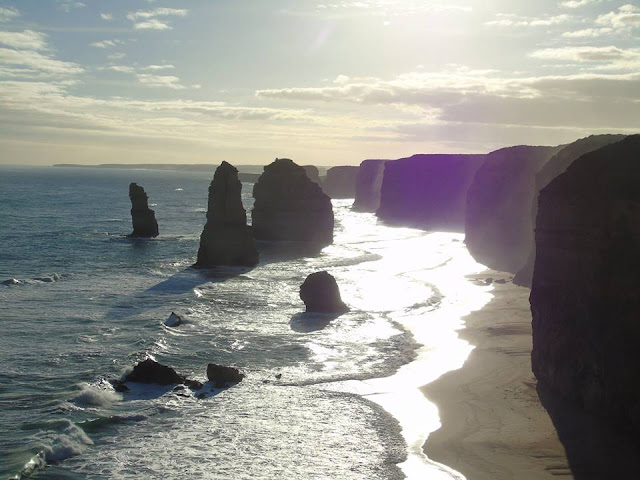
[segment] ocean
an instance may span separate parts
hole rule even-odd
[[[314,254],[293,243],[259,243],[261,262],[255,269],[222,268],[208,271],[192,270],[205,220],[208,186],[213,174],[168,171],[25,167],[0,167],[0,281],[16,278],[21,284],[0,287],[1,323],[0,364],[0,478],[75,479],[173,478],[230,479],[451,479],[464,477],[426,458],[421,449],[427,434],[439,427],[437,410],[417,388],[462,364],[472,347],[457,338],[455,330],[464,327],[461,318],[490,300],[489,288],[474,284],[464,277],[485,270],[467,254],[462,235],[385,226],[372,214],[351,212],[351,200],[334,200],[335,243]],[[136,386],[123,394],[114,392],[107,380],[117,377],[148,356],[192,378],[205,381],[207,363],[236,365],[247,373],[245,380],[229,389],[207,390],[204,398],[170,388]],[[336,318],[305,313],[297,292],[306,275],[324,269],[336,277],[349,312]],[[149,240],[125,239],[131,229],[128,183],[144,186],[159,223],[160,237]],[[172,311],[182,315],[186,323],[174,328],[163,325]],[[252,184],[243,184],[243,201],[250,217]]]

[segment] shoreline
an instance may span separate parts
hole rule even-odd
[[[493,299],[482,308],[464,317],[465,327],[458,332],[460,339],[468,342],[475,347],[461,368],[447,373],[421,389],[425,396],[438,407],[442,427],[430,434],[422,449],[430,459],[444,464],[473,480],[499,480],[503,479],[536,480],[552,479],[556,477],[573,478],[568,459],[553,422],[538,396],[536,379],[531,371],[530,357],[532,340],[531,333],[531,318],[528,299],[529,289],[513,285],[510,274],[488,270],[482,274],[469,277],[473,283],[482,284],[487,277],[507,283],[493,283]]]

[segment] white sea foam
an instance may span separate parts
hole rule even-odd
[[[67,425],[54,440],[51,445],[43,448],[44,458],[47,463],[58,463],[72,456],[80,454],[85,450],[87,446],[93,445],[93,442],[83,430],[72,422],[67,421]]]
[[[121,400],[121,396],[113,391],[107,390],[88,384],[83,384],[80,393],[73,398],[74,403],[79,406],[100,407],[110,405]]]

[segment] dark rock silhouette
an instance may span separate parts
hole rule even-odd
[[[328,168],[326,177],[322,185],[323,191],[332,198],[339,199],[350,198],[354,198],[359,167],[355,166],[337,166],[337,167]]]
[[[131,183],[129,187],[129,195],[132,205],[131,212],[133,227],[133,232],[127,237],[136,238],[152,238],[159,236],[158,225],[155,216],[155,212],[148,207],[148,197],[143,188],[139,186],[135,183]]]
[[[594,135],[580,139],[570,144],[562,149],[551,158],[537,173],[535,179],[536,192],[532,201],[531,211],[532,209],[531,217],[534,224],[537,213],[538,197],[538,192],[552,181],[555,177],[564,172],[571,163],[584,154],[602,147],[609,144],[617,142],[626,137],[623,135]],[[530,287],[533,273],[533,269],[535,257],[535,245],[533,245],[534,232],[532,228],[530,235],[532,246],[525,264],[517,273],[514,279],[514,283],[523,286]]]
[[[233,384],[241,382],[245,375],[238,369],[234,367],[227,366],[210,363],[207,367],[207,378],[213,383],[216,388],[222,388],[229,384]]]
[[[5,280],[1,283],[6,286],[20,285],[21,283],[18,279],[12,278],[11,279]]]
[[[341,313],[350,310],[344,303],[341,298],[338,285],[334,277],[325,271],[321,271],[310,274],[305,280],[300,288],[300,297],[305,304],[307,312],[328,313]]]
[[[304,170],[308,178],[313,182],[319,185],[323,184],[322,183],[320,178],[319,171],[317,167],[313,165],[303,165],[302,167]]]
[[[170,316],[165,320],[164,324],[167,326],[171,327],[175,327],[180,326],[183,322],[182,317],[175,313],[176,312],[171,312]]]
[[[364,212],[374,212],[380,207],[380,196],[383,179],[384,169],[384,165],[389,160],[375,159],[369,159],[361,162],[358,170],[355,193],[355,199],[352,208],[357,211]]]
[[[149,384],[167,385],[183,383],[184,377],[180,376],[173,368],[163,365],[149,358],[136,364],[132,372],[127,375],[123,380],[126,381]]]
[[[464,225],[467,191],[474,175],[482,163],[485,155],[414,155],[414,156],[385,163],[381,194],[380,206],[377,211],[377,216],[388,223],[429,229],[462,232]]]
[[[540,192],[535,238],[537,252],[530,298],[533,330],[532,369],[538,380],[553,391],[597,414],[605,416],[611,424],[619,428],[640,432],[640,357],[638,353],[638,316],[640,312],[640,291],[638,281],[640,263],[640,135],[634,135],[581,156]]]
[[[242,185],[238,179],[238,170],[227,162],[223,162],[216,170],[214,177],[209,187],[207,221],[200,238],[200,245],[197,257],[196,268],[207,268],[224,265],[229,266],[255,266],[258,262],[258,254],[251,228],[246,223],[246,213],[241,200]]]
[[[465,226],[466,242],[469,252],[480,263],[494,269],[514,273],[518,271],[525,263],[533,244],[532,236],[533,222],[531,215],[531,205],[536,193],[535,182],[535,175],[545,163],[563,147],[533,146],[514,146],[491,152],[477,172],[468,191]]]
[[[277,159],[272,163],[264,167],[264,172],[254,186],[253,193],[255,203],[252,212],[252,224],[256,240],[279,241],[297,241],[308,242],[320,245],[327,245],[333,242],[334,217],[330,198],[322,192],[320,186],[310,180],[305,173],[304,169],[289,159]]]

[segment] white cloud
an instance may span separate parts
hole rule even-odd
[[[574,9],[577,8],[583,7],[587,5],[600,2],[600,0],[567,0],[569,1],[564,1],[560,2],[561,7]]]
[[[427,2],[423,0],[358,0],[354,1],[345,0],[341,1],[327,1],[310,6],[297,6],[283,10],[282,13],[289,15],[304,16],[317,16],[337,18],[346,17],[371,16],[381,16],[388,17],[407,16],[426,13],[471,12],[472,8],[468,0],[460,0],[456,3],[448,2]]]
[[[0,5],[0,22],[5,22],[13,19],[21,15],[19,12],[16,8],[12,7],[1,7]]]
[[[601,15],[596,19],[596,24],[617,29],[625,29],[629,28],[640,27],[640,7],[635,6],[628,4],[619,7],[618,12],[611,12],[607,14]]]
[[[163,8],[157,8],[152,10],[144,11],[129,12],[126,16],[128,20],[134,22],[134,28],[142,30],[167,30],[172,29],[172,27],[167,20],[161,20],[157,17],[183,17],[187,15],[189,11],[185,9]]]
[[[100,13],[100,17],[104,20],[106,21],[110,21],[114,19],[113,14],[105,13]]]
[[[115,47],[124,43],[123,41],[116,39],[112,40],[106,40],[94,42],[89,44],[91,46],[96,48],[107,49]]]
[[[134,24],[134,28],[142,30],[169,30],[173,28],[167,23],[161,21],[157,19],[151,19],[146,21],[137,23]]]
[[[0,44],[18,49],[39,50],[44,50],[47,48],[46,35],[42,33],[29,30],[26,30],[22,32],[14,32],[0,31]]]
[[[68,13],[69,12],[73,9],[86,7],[86,4],[82,2],[76,2],[68,0],[61,0],[63,1],[58,1],[58,8],[63,11]]]
[[[614,30],[610,28],[589,28],[587,29],[578,30],[576,31],[565,32],[561,35],[566,38],[590,38],[597,37],[611,33]]]
[[[619,66],[629,66],[630,61],[632,63],[638,62],[640,68],[640,49],[623,49],[613,46],[605,46],[601,47],[589,46],[579,46],[577,47],[564,47],[543,49],[532,52],[530,56],[541,59],[561,61],[584,62],[592,62],[605,63],[612,67]]]
[[[115,52],[108,55],[107,56],[108,59],[113,60],[119,60],[127,56],[126,55],[126,54],[122,52]]]
[[[139,73],[137,76],[138,81],[143,84],[150,87],[159,88],[169,88],[179,90],[187,88],[179,83],[180,81],[179,77],[173,76],[157,75],[153,74]]]
[[[510,27],[527,27],[548,26],[562,24],[571,21],[573,17],[566,14],[562,14],[553,16],[535,17],[524,17],[513,14],[506,14],[497,14],[497,19],[485,22],[485,26]]]
[[[107,69],[113,71],[121,73],[135,73],[135,68],[130,66],[118,65],[112,65],[108,67],[107,68]]]
[[[9,65],[15,67],[25,68],[53,75],[71,75],[83,72],[83,68],[79,65],[75,63],[62,61],[46,56],[38,52],[30,50],[24,50],[20,51],[4,48],[0,48],[0,65]]]
[[[175,69],[175,66],[170,64],[164,64],[162,65],[149,65],[145,67],[142,68],[142,70],[148,70],[155,71],[169,69]]]

